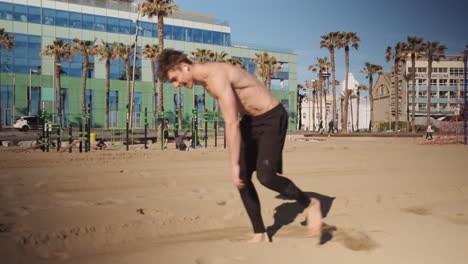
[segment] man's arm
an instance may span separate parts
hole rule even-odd
[[[228,148],[231,171],[231,177],[237,187],[241,189],[244,185],[240,179],[240,168],[239,163],[241,140],[241,136],[239,122],[237,118],[238,112],[236,98],[232,87],[227,77],[218,75],[210,86],[215,87],[216,91],[216,95],[222,111],[225,122],[226,140]]]

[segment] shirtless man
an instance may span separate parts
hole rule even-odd
[[[265,186],[285,196],[298,201],[305,209],[308,231],[311,236],[319,236],[322,223],[322,215],[319,200],[309,197],[303,192],[289,179],[279,175],[282,171],[282,154],[288,123],[288,114],[282,105],[265,87],[257,78],[239,67],[223,63],[193,64],[184,53],[173,50],[166,49],[158,56],[158,76],[161,81],[169,80],[177,88],[184,86],[192,89],[195,83],[201,84],[207,92],[219,102],[225,122],[226,135],[230,164],[231,179],[239,190],[242,201],[253,226],[254,235],[250,242],[268,242],[269,238],[261,216],[260,202],[255,188],[251,180],[253,171],[257,172],[258,181]],[[238,121],[238,113],[242,114],[242,121]]]

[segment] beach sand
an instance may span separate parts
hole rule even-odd
[[[319,246],[319,239],[307,236],[302,210],[295,201],[288,200],[260,185],[254,175],[254,181],[261,200],[263,218],[273,236],[273,243],[245,244],[251,232],[251,226],[236,189],[230,181],[227,154],[223,148],[203,148],[183,153],[170,149],[163,152],[154,145],[147,151],[133,145],[131,151],[116,150],[94,151],[90,153],[43,153],[39,151],[19,152],[11,148],[0,148],[0,254],[3,264],[16,263],[184,263],[207,264],[252,263],[407,263],[468,263],[468,147],[463,145],[423,145],[422,138],[331,138],[324,141],[287,141],[284,150],[284,174],[295,182],[304,192],[315,192],[336,198],[324,222],[335,227],[331,240]]]

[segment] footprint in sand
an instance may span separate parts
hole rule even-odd
[[[340,243],[347,248],[354,251],[371,251],[377,248],[378,244],[366,233],[362,231],[351,228],[340,228],[335,234],[335,241]]]
[[[408,207],[410,208],[406,208],[400,209],[405,212],[414,214],[418,215],[423,216],[431,215],[432,213],[429,209],[422,207]]]
[[[454,224],[461,225],[468,225],[468,215],[463,213],[457,213],[455,217],[447,217],[447,220],[452,223]]]
[[[155,217],[158,216],[169,216],[170,214],[167,210],[163,209],[142,208],[141,208],[140,208],[136,210],[137,213],[142,215]]]

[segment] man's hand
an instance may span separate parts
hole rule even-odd
[[[238,165],[234,165],[232,166],[231,167],[231,178],[233,182],[238,189],[242,189],[245,185],[241,178],[240,177],[240,169]]]

